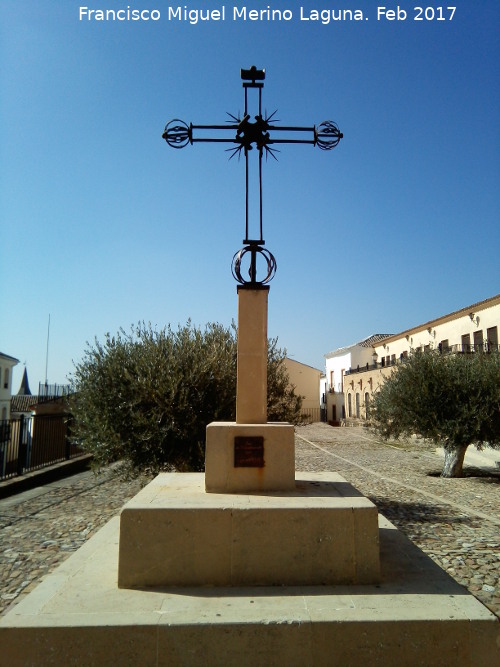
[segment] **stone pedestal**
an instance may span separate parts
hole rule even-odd
[[[267,331],[268,287],[255,285],[251,286],[238,286],[238,325],[236,422],[213,422],[206,427],[205,488],[208,493],[246,493],[266,491],[295,491],[295,479],[294,427],[287,423],[267,423]]]
[[[245,494],[205,493],[203,475],[199,473],[170,474],[160,475],[125,506],[121,513],[118,581],[119,587],[132,588],[163,586],[233,586],[264,585],[289,586],[339,584],[376,584],[380,577],[377,508],[336,473],[299,474],[293,491]]]
[[[264,491],[293,491],[295,487],[295,465],[294,426],[286,423],[250,424],[239,424],[232,422],[214,422],[208,425],[206,434],[205,477],[206,492],[227,493],[257,492]]]

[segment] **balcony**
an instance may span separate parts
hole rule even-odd
[[[441,343],[436,350],[443,354],[463,354],[482,353],[499,352],[499,346],[497,342],[493,341],[489,341],[481,344],[458,344],[443,346]],[[408,360],[408,353],[404,351],[397,360],[394,356],[390,359],[384,357],[382,361],[350,368],[345,371],[345,376],[360,373],[376,370],[393,366]],[[414,352],[420,353],[424,351],[422,348],[417,348]]]
[[[478,345],[470,344],[456,344],[440,350],[444,353],[451,353],[466,354],[478,352],[482,353],[497,352],[499,351],[499,346],[497,342],[492,341],[488,341]]]
[[[363,365],[355,367],[348,368],[345,372],[345,376],[358,373],[379,369],[386,366],[376,362],[375,363]]]

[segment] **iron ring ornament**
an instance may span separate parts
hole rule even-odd
[[[162,136],[171,147],[178,149],[185,147],[188,143],[192,143],[192,125],[188,126],[184,121],[177,119],[173,119],[166,125]]]
[[[276,271],[276,259],[264,246],[263,229],[262,167],[262,158],[272,156],[275,160],[279,144],[308,144],[326,151],[336,148],[343,136],[335,122],[329,120],[324,121],[318,126],[281,126],[275,118],[276,111],[268,115],[262,111],[262,91],[266,72],[253,66],[248,69],[241,69],[244,93],[244,111],[242,116],[228,113],[229,120],[224,125],[192,125],[174,117],[165,127],[162,137],[171,147],[178,149],[199,142],[226,143],[231,145],[227,150],[230,154],[230,158],[244,156],[246,171],[246,211],[244,247],[233,256],[232,273],[236,281],[242,285],[262,286],[271,281]],[[258,232],[250,236],[249,213],[249,152],[258,154],[259,225]],[[258,95],[258,113],[252,117],[248,111],[248,91]],[[250,263],[247,280],[242,274],[242,261],[249,252]],[[264,266],[264,278],[258,279],[257,273],[257,259],[260,267]],[[197,136],[198,131],[202,134],[209,130],[210,136]],[[214,132],[221,132],[223,136],[216,136]]]
[[[260,286],[268,284],[273,278],[276,272],[277,264],[275,257],[272,253],[257,242],[249,242],[249,244],[241,249],[234,255],[232,263],[232,275],[239,284],[244,285]],[[242,263],[246,253],[250,253],[250,264],[248,270],[248,280],[242,276]],[[264,258],[265,275],[260,281],[258,278],[257,257]]]
[[[343,135],[339,130],[337,124],[332,121],[324,121],[319,125],[318,129],[314,128],[314,133],[316,145],[323,150],[330,150],[336,147],[339,143]]]

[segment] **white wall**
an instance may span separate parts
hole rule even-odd
[[[326,384],[327,390],[326,399],[327,421],[338,421],[345,417],[345,404],[344,393],[345,373],[352,367],[356,369],[358,365],[362,368],[369,364],[373,364],[373,347],[368,347],[358,344],[345,347],[326,355]]]
[[[481,306],[477,304],[473,310],[464,309],[455,313],[429,322],[387,339],[375,346],[379,362],[382,357],[394,356],[398,361],[402,353],[408,353],[413,349],[428,347],[438,350],[440,342],[447,341],[447,345],[454,351],[462,351],[463,337],[467,335],[471,345],[474,345],[474,334],[476,334],[476,340],[481,337],[485,344],[488,339],[488,329],[491,338],[492,329],[497,331],[497,345],[500,326],[500,296],[497,303],[495,298]]]
[[[7,355],[0,354],[0,419],[10,419],[10,406],[12,391],[12,368],[20,362],[18,360]]]
[[[342,391],[342,373],[351,366],[351,348],[348,348],[345,353],[339,353],[339,354],[326,359],[326,380],[328,385],[328,389],[332,388],[336,391]]]

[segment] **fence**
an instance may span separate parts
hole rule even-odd
[[[67,415],[39,415],[32,417],[26,417],[22,416],[18,419],[0,420],[0,481],[13,477],[63,461],[82,454],[82,450],[72,443],[70,436],[71,417]]]
[[[38,399],[38,403],[52,402],[54,399],[68,396],[72,393],[72,389],[70,385],[53,384],[43,383],[40,382],[39,385]]]
[[[301,408],[301,416],[305,422],[318,422],[323,421],[323,417],[322,412],[320,407],[311,407],[307,408]]]

